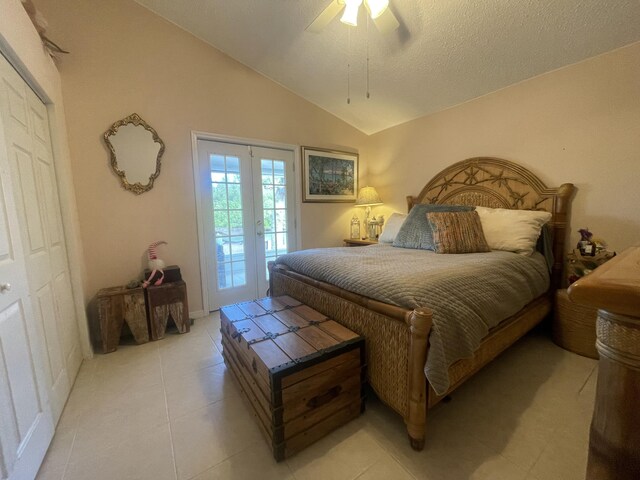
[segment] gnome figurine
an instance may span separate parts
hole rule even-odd
[[[158,241],[149,245],[148,250],[148,267],[151,271],[149,277],[142,283],[142,287],[147,288],[152,282],[154,286],[158,286],[162,284],[164,277],[165,262],[157,257],[157,246],[168,243],[164,241]],[[154,279],[158,274],[158,278]]]

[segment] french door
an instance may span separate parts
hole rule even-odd
[[[268,288],[268,276],[267,263],[280,255],[292,250],[296,244],[294,169],[294,152],[290,150],[242,145],[206,140],[198,140],[198,164],[201,196],[200,200],[205,241],[209,308],[213,310],[227,304],[266,296]]]

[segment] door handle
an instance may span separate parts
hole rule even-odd
[[[10,291],[12,287],[10,283],[2,283],[4,284],[0,284],[0,293],[4,293]]]

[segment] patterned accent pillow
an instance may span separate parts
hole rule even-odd
[[[430,250],[435,250],[431,226],[426,218],[426,214],[432,212],[473,211],[475,207],[456,205],[422,204],[418,204],[413,207],[393,242],[394,247]]]
[[[465,253],[490,252],[490,249],[485,238],[479,215],[474,211],[469,212],[435,212],[427,213],[426,217],[430,224],[433,231],[433,236],[436,253],[460,254]]]

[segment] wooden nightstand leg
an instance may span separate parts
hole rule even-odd
[[[186,333],[190,331],[190,325],[186,286],[185,282],[181,281],[160,285],[162,286],[150,286],[146,290],[151,336],[152,340],[160,339],[164,337],[169,318],[170,316],[180,333]]]
[[[142,293],[135,293],[133,294],[127,294],[123,295],[124,299],[124,320],[127,324],[133,335],[135,340],[138,344],[149,342],[149,325],[147,321],[146,310],[144,296]]]
[[[169,305],[169,312],[177,328],[180,333],[188,333],[190,330],[190,324],[188,316],[188,312],[189,311],[185,312],[185,302],[177,302]]]
[[[103,353],[109,353],[117,350],[118,345],[124,321],[124,308],[122,296],[116,296],[99,299],[99,316]]]
[[[156,340],[164,338],[168,321],[169,313],[169,309],[168,305],[161,305],[159,306],[153,306],[153,308],[150,308],[150,322],[152,335],[152,339]]]

